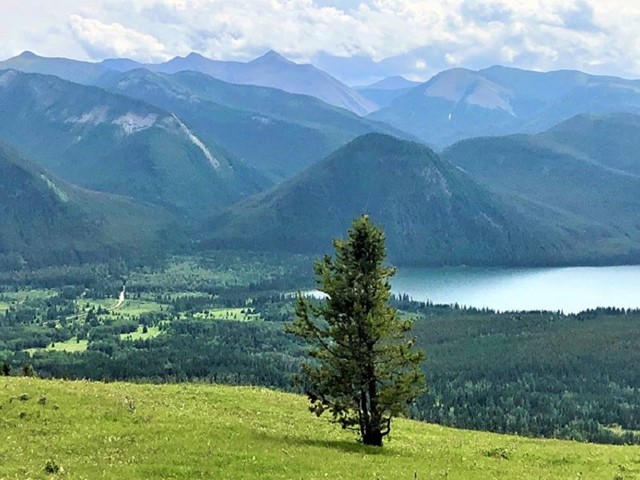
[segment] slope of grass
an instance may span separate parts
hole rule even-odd
[[[20,378],[0,378],[0,479],[39,479],[56,478],[79,479],[198,479],[395,479],[440,479],[640,479],[640,448],[599,446],[559,441],[544,441],[457,430],[400,420],[394,424],[393,437],[381,451],[356,444],[353,436],[308,413],[303,398],[262,389],[191,385],[159,386],[52,381]]]

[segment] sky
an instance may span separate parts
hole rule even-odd
[[[366,82],[392,75],[401,75],[416,80],[425,80],[440,71],[456,67],[478,69],[497,64],[536,70],[578,69],[586,72],[640,78],[640,0],[0,0],[0,58],[4,59],[28,50],[44,56],[56,56],[95,61],[113,57],[125,57],[146,62],[159,62],[195,51],[211,58],[223,60],[250,60],[272,49],[297,62],[311,62],[350,83]]]

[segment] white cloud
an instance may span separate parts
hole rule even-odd
[[[482,67],[498,63],[542,70],[572,68],[619,75],[640,76],[640,2],[625,0],[262,0],[93,0],[89,3],[72,0],[45,2],[38,0],[1,0],[0,5],[0,39],[4,41],[3,50],[31,49],[51,53],[58,45],[57,55],[77,54],[77,45],[81,45],[92,59],[110,56],[127,56],[142,60],[155,60],[196,51],[217,59],[250,59],[272,48],[296,60],[314,60],[323,55],[342,57],[354,56],[372,58],[374,66],[391,65],[398,72],[428,75],[448,66]],[[29,28],[43,31],[59,24],[62,13],[72,17],[66,40],[59,34],[55,37],[35,39],[27,34]],[[428,66],[426,70],[416,68],[420,59]]]
[[[69,25],[74,36],[92,58],[99,59],[106,57],[124,57],[144,61],[162,60],[167,58],[164,45],[154,37],[123,26],[119,23],[107,24],[95,19],[85,18],[76,14],[70,16]]]

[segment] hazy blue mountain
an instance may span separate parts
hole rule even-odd
[[[127,196],[197,215],[228,205],[244,196],[260,191],[265,184],[264,178],[243,163],[235,160],[211,143],[204,143],[174,114],[142,102],[97,88],[71,83],[52,76],[28,74],[10,70],[0,73],[0,140],[15,145],[19,152],[65,180],[90,189]]]
[[[176,57],[162,64],[141,64],[129,60],[113,59],[104,61],[101,65],[120,71],[126,71],[138,68],[145,68],[152,71],[169,74],[188,71],[200,72],[229,83],[260,86],[276,88],[287,92],[312,96],[320,99],[329,104],[349,110],[360,115],[365,115],[375,110],[376,106],[367,100],[354,90],[328,74],[310,65],[301,65],[288,60],[273,50],[250,62],[218,61],[207,58],[195,52],[185,57]]]
[[[128,59],[108,59],[98,63],[92,63],[60,58],[51,58],[39,57],[29,51],[0,63],[0,69],[14,69],[31,73],[52,74],[77,83],[94,84],[96,80],[109,71],[117,71],[122,72],[140,68],[163,73],[175,73],[185,71],[197,71],[230,83],[271,87],[293,93],[308,95],[318,98],[329,104],[349,110],[360,115],[365,115],[375,110],[376,106],[353,89],[325,72],[309,64],[297,64],[272,51],[266,54],[250,62],[216,61],[195,53],[182,57],[176,57],[162,64],[144,64]]]
[[[440,73],[427,82],[394,100],[390,106],[372,114],[371,118],[379,119],[415,135],[433,146],[442,147],[464,138],[522,133],[537,133],[578,114],[589,113],[599,114],[621,112],[640,113],[640,81],[627,80],[613,77],[593,76],[574,71],[563,71],[543,73],[500,67],[493,67],[482,71],[455,69]]]
[[[292,176],[358,136],[370,132],[377,131],[401,135],[405,134],[384,124],[363,118],[346,110],[329,105],[313,97],[294,94],[271,88],[231,84],[197,72],[182,72],[170,75],[155,73],[142,69],[122,73],[106,75],[99,83],[101,87],[139,99],[175,113],[190,127],[199,138],[219,145],[277,180]]]
[[[227,246],[315,253],[331,250],[331,239],[342,234],[355,216],[366,213],[384,226],[391,258],[395,263],[432,265],[453,264],[498,264],[515,265],[575,261],[574,241],[583,226],[578,220],[568,226],[563,215],[528,202],[509,202],[489,192],[452,164],[442,160],[431,150],[417,143],[403,141],[382,134],[369,134],[360,137],[274,190],[239,203],[214,219],[206,236],[205,245]]]
[[[366,86],[354,87],[361,95],[375,104],[378,108],[382,108],[390,106],[394,100],[408,93],[414,88],[420,85],[420,82],[416,82],[410,81],[401,76],[392,76]]]
[[[31,52],[27,51],[17,56],[0,62],[0,70],[12,69],[28,73],[34,73],[54,75],[60,78],[74,82],[84,84],[91,84],[96,81],[109,70],[99,64],[62,58],[50,58],[38,56]]]
[[[140,68],[144,68],[145,64],[130,59],[122,58],[110,58],[102,61],[98,64],[109,70],[113,70],[119,72],[124,72]]]
[[[421,84],[420,82],[411,81],[401,76],[391,76],[393,77],[388,77],[381,80],[372,84],[364,86],[356,87],[356,89],[361,90],[373,89],[378,90],[398,90],[415,88]]]
[[[247,63],[215,61],[194,53],[184,57],[177,57],[164,64],[158,65],[150,68],[165,73],[176,73],[182,71],[197,71],[231,83],[272,87],[292,93],[309,95],[320,99],[329,104],[349,110],[360,115],[364,115],[373,111],[376,107],[357,92],[328,74],[309,64],[297,64],[272,51],[271,51],[261,57]]]
[[[128,199],[81,189],[60,181],[40,168],[22,158],[13,150],[0,143],[0,264],[6,267],[18,267],[24,262],[35,265],[127,257],[133,254],[139,254],[155,242],[160,230],[167,226],[169,217],[162,209],[137,204]]]
[[[542,134],[470,139],[459,142],[443,152],[443,157],[462,168],[476,180],[497,194],[513,196],[551,208],[589,223],[595,228],[605,228],[608,232],[604,237],[589,235],[593,242],[604,252],[620,255],[631,255],[638,251],[640,243],[640,170],[640,161],[637,153],[640,146],[640,117],[620,114],[601,117],[583,116],[572,119]]]

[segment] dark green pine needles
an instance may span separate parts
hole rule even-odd
[[[328,296],[322,303],[299,296],[295,321],[289,326],[288,331],[304,339],[309,345],[310,360],[303,365],[300,380],[311,402],[310,410],[320,417],[327,410],[343,428],[356,430],[365,445],[382,446],[383,438],[390,433],[392,418],[402,414],[406,406],[420,394],[424,387],[424,377],[418,368],[425,355],[413,347],[413,340],[406,337],[412,326],[412,321],[400,319],[396,310],[387,305],[392,291],[389,279],[395,274],[395,269],[383,265],[386,257],[384,233],[366,215],[354,220],[346,240],[334,240],[335,258],[326,256],[314,264],[319,290]]]

